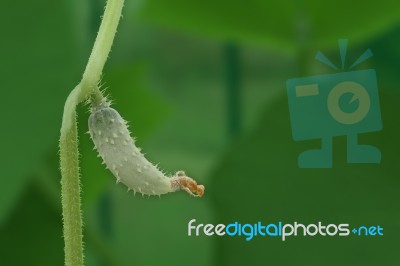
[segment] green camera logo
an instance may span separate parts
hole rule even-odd
[[[332,168],[332,137],[337,136],[347,136],[347,163],[380,163],[381,159],[380,149],[370,145],[358,145],[358,134],[362,133],[379,131],[382,129],[382,125],[377,82],[375,69],[371,69],[351,71],[351,69],[372,56],[370,49],[363,53],[350,67],[348,71],[344,71],[347,45],[347,40],[339,40],[339,45],[342,64],[342,72],[331,74],[291,79],[286,82],[293,139],[297,141],[315,139],[321,139],[321,149],[305,151],[298,156],[298,163],[300,168]],[[329,59],[319,51],[315,58],[338,71],[338,68]]]

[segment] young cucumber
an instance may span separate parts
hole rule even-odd
[[[198,184],[192,179],[186,176],[184,172],[178,171],[173,177],[168,177],[155,166],[146,159],[131,137],[127,124],[117,111],[106,104],[97,108],[93,109],[89,119],[89,132],[97,150],[103,161],[116,178],[118,182],[125,184],[129,190],[133,190],[135,194],[138,192],[144,195],[159,195],[183,189],[193,196],[200,197],[204,194],[204,186]]]

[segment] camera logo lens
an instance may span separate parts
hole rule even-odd
[[[333,88],[329,94],[328,99],[328,108],[329,112],[334,119],[340,123],[345,124],[355,124],[359,122],[365,118],[369,111],[370,107],[370,98],[368,93],[365,88],[358,83],[350,81],[346,81],[338,84]],[[349,103],[347,104],[351,104],[358,100],[358,108],[353,112],[348,113],[342,110],[340,106],[340,100],[343,95],[349,93],[353,95]]]

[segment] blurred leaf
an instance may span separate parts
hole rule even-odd
[[[122,259],[123,265],[165,265],[184,266],[189,264],[193,266],[208,265],[212,265],[213,251],[212,239],[208,237],[187,237],[187,224],[192,218],[210,222],[210,208],[207,206],[210,202],[205,198],[201,199],[191,197],[183,192],[174,193],[161,196],[161,200],[157,197],[143,197],[139,195],[134,196],[132,192],[126,193],[126,189],[119,186],[113,188],[113,207],[114,241],[113,245],[116,249],[118,253],[118,257]]]
[[[320,147],[320,140],[297,142],[292,140],[286,96],[281,98],[268,108],[260,121],[257,129],[232,147],[215,173],[207,191],[212,196],[219,215],[217,223],[229,223],[237,221],[244,223],[255,223],[259,221],[266,223],[281,221],[291,223],[296,221],[300,223],[348,223],[355,226],[379,224],[385,228],[385,237],[358,238],[351,236],[345,238],[337,237],[326,238],[318,237],[293,237],[284,242],[278,237],[256,237],[249,243],[242,237],[223,237],[216,240],[218,244],[218,265],[244,265],[249,261],[267,261],[273,265],[394,265],[400,264],[400,256],[393,249],[400,235],[397,222],[400,218],[398,203],[400,199],[398,191],[400,187],[398,158],[400,154],[400,125],[393,117],[400,112],[398,96],[394,96],[381,89],[381,104],[383,124],[383,131],[360,135],[360,142],[377,146],[382,151],[382,164],[346,164],[346,142],[344,137],[334,138],[334,167],[330,169],[300,169],[297,165],[297,156],[304,150]]]
[[[30,184],[26,189],[17,206],[0,229],[0,255],[2,265],[35,265],[46,266],[63,265],[63,250],[62,227],[62,221],[59,213],[55,211],[53,204],[49,202],[47,198],[42,195],[38,186],[30,182]]]
[[[52,1],[48,0],[28,1],[23,4],[15,1],[7,0],[2,2],[0,21],[0,29],[2,36],[0,43],[2,102],[0,109],[3,116],[0,137],[2,141],[2,154],[0,158],[2,169],[2,177],[0,181],[0,185],[3,189],[0,198],[0,224],[3,221],[12,204],[18,196],[30,174],[39,168],[40,163],[46,153],[57,147],[63,107],[66,98],[69,92],[79,80],[79,73],[83,65],[78,56],[77,49],[71,22],[74,18],[69,12],[67,5],[68,1]]]
[[[380,38],[371,43],[369,47],[371,48],[374,53],[374,57],[372,58],[374,67],[379,70],[378,75],[378,79],[380,84],[391,89],[393,93],[400,93],[399,87],[400,81],[400,63],[400,27],[398,26]]]
[[[154,130],[159,123],[168,115],[169,109],[162,97],[143,85],[143,79],[145,71],[144,67],[132,66],[126,66],[108,70],[104,77],[105,87],[111,86],[106,91],[113,103],[112,106],[120,113],[123,118],[129,122],[131,132],[134,137],[138,139],[139,143]],[[83,155],[81,159],[81,165],[82,181],[84,189],[84,205],[92,203],[98,198],[99,193],[103,191],[106,184],[115,185],[115,178],[101,163],[101,158],[97,158],[97,151],[93,151],[94,145],[89,136],[83,133],[88,131],[87,123],[89,114],[86,107],[80,107],[79,117],[80,125],[79,130],[82,137],[80,143],[81,154]]]
[[[172,0],[170,1],[144,1],[140,15],[142,19],[164,27],[170,27],[211,37],[224,40],[235,40],[241,42],[257,43],[267,47],[285,50],[294,50],[305,41],[309,46],[314,45],[319,48],[333,45],[332,40],[345,37],[350,38],[354,41],[364,39],[381,32],[399,21],[400,4],[396,0],[386,0],[382,2],[370,1],[359,2],[342,0],[336,1],[319,1],[315,0],[293,1],[265,0],[235,1],[222,0],[216,1],[198,1]]]

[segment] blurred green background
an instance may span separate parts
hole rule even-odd
[[[193,198],[182,192],[150,199],[128,193],[123,185],[115,185],[115,178],[100,164],[87,133],[88,106],[79,106],[79,127],[85,232],[86,265],[396,265],[400,265],[398,242],[400,235],[400,163],[400,104],[400,4],[396,1],[315,1],[255,0],[241,1],[127,0],[123,16],[110,58],[105,68],[103,82],[115,106],[126,119],[148,158],[170,173],[183,169],[207,188],[203,199]],[[98,28],[105,0],[57,0],[19,1],[3,0],[1,4],[0,28],[1,138],[0,219],[0,265],[63,265],[63,251],[58,154],[58,140],[64,102],[71,89],[79,82]],[[318,145],[318,141],[293,142],[291,135],[285,83],[288,78],[335,72],[313,59],[319,49],[339,64],[340,60],[337,44],[339,38],[349,38],[348,60],[352,62],[368,47],[375,55],[357,69],[375,68],[377,72],[383,124],[383,131],[360,136],[361,142],[377,145],[382,152],[382,163],[377,165],[346,165],[344,137],[334,138],[334,169],[298,169],[297,156],[302,151]],[[187,222],[194,218],[200,223],[265,222],[349,223],[356,225],[380,225],[384,227],[384,237],[311,238],[299,237],[283,242],[277,238],[256,238],[247,243],[244,238],[187,237]]]

